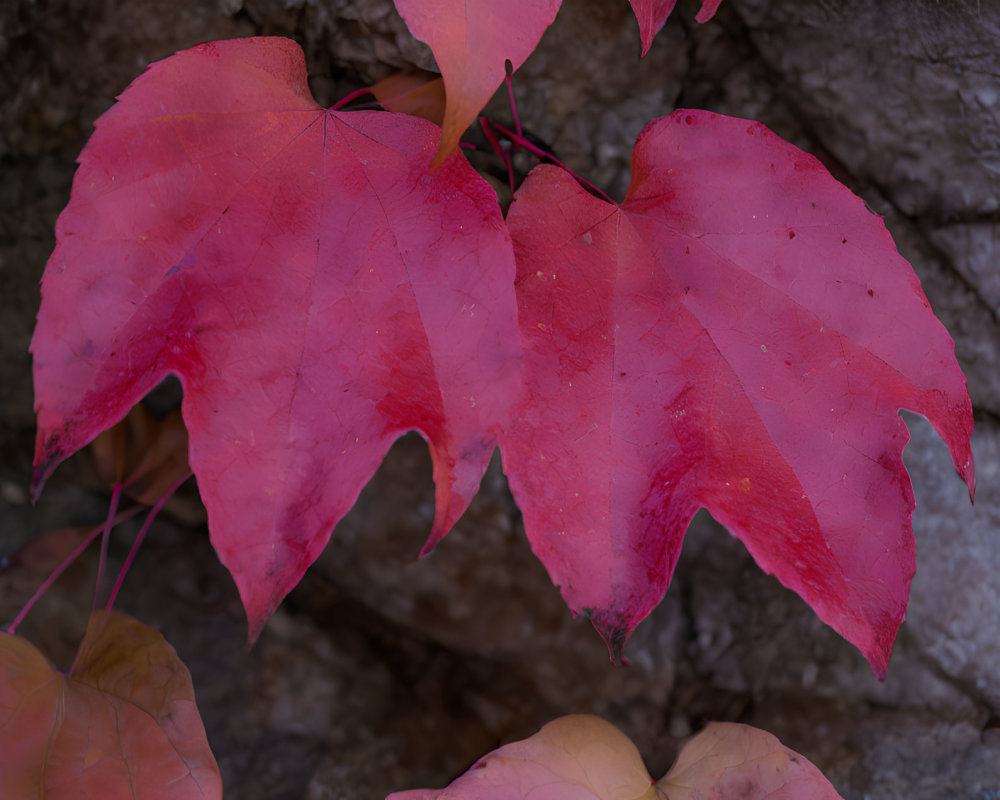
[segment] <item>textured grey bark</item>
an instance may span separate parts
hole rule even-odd
[[[954,339],[976,410],[977,503],[973,508],[943,446],[925,421],[907,416],[914,437],[905,454],[916,492],[918,565],[910,606],[885,682],[879,684],[859,654],[819,622],[804,603],[759,570],[740,544],[702,515],[695,521],[667,598],[641,626],[627,648],[632,667],[612,668],[602,642],[583,620],[573,621],[525,542],[517,513],[496,463],[471,511],[429,559],[414,561],[433,514],[429,464],[419,439],[400,442],[326,551],[248,654],[239,600],[201,530],[165,521],[154,529],[119,605],[160,628],[191,668],[205,722],[231,797],[240,800],[377,798],[394,789],[443,784],[477,756],[507,739],[527,735],[555,714],[588,710],[605,715],[634,737],[653,774],[665,772],[683,738],[711,719],[739,720],[765,727],[820,766],[846,798],[1000,798],[1000,485],[998,331],[1000,280],[1000,3],[993,1],[728,0],[705,27],[693,23],[696,4],[682,2],[641,63],[635,22],[625,0],[566,0],[558,20],[516,78],[522,119],[571,166],[621,198],[627,186],[630,145],[647,120],[684,105],[758,119],[817,156],[882,215]],[[35,511],[24,502],[33,433],[28,345],[38,298],[35,287],[53,243],[53,221],[68,197],[74,162],[94,119],[147,63],[203,40],[252,34],[292,35],[305,46],[314,91],[322,103],[406,65],[433,66],[427,49],[411,39],[387,0],[50,1],[11,0],[0,8],[0,411],[0,555],[9,555],[35,531],[94,519],[105,499],[80,492],[73,476],[54,482]],[[83,626],[92,579],[80,567],[23,628],[65,662]],[[22,569],[0,572],[0,619],[11,614],[42,578]],[[503,119],[505,102],[490,106]]]

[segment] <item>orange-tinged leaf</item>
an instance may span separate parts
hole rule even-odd
[[[731,723],[711,723],[686,745],[672,768],[657,784],[661,796],[673,800],[700,800],[707,797],[722,798],[738,797],[742,800],[837,800],[840,796],[815,766],[798,754],[786,747],[770,733],[747,725]]]
[[[758,800],[838,800],[839,795],[813,764],[783,745],[770,733],[744,725],[714,722],[689,742],[671,770],[654,786],[633,743],[609,722],[591,715],[570,715],[554,720],[528,739],[507,744],[477,761],[472,767],[443,790],[414,790],[391,794],[387,800],[602,800]]]
[[[188,461],[188,438],[180,410],[171,411],[160,420],[144,405],[140,404],[133,407],[123,420],[100,434],[90,445],[97,475],[102,482],[110,486],[116,482],[124,482],[127,496],[145,505],[152,506],[179,479],[190,472]]]
[[[389,111],[407,114],[425,119],[441,127],[444,120],[446,99],[443,80],[437,74],[421,70],[413,70],[404,72],[394,73],[371,87],[371,91],[382,107]]]
[[[24,639],[3,632],[0,636],[0,794],[5,797],[30,797],[39,795],[40,774],[51,735],[55,727],[63,681],[38,650]]]
[[[515,5],[487,0],[396,0],[396,7],[415,37],[427,43],[434,54],[445,85],[447,100],[440,147],[434,163],[441,163],[458,145],[460,138],[503,81],[505,74],[505,61],[510,59],[514,70],[519,68],[537,45],[543,33],[556,16],[562,0],[522,0]]]
[[[512,800],[516,798],[543,797],[547,800],[651,800],[656,797],[650,777],[634,744],[616,727],[596,716],[581,714],[558,718],[527,739],[510,743],[483,757],[443,791],[418,790],[393,794],[388,800]]]
[[[54,669],[37,649],[24,638],[0,633],[0,797],[54,800],[208,800],[222,797],[221,776],[208,744],[195,703],[191,676],[172,648],[157,631],[118,612],[94,612],[72,669],[67,676]]]

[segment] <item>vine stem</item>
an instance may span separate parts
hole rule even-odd
[[[508,98],[517,135],[523,137],[523,129],[520,121],[513,90],[513,83],[512,79],[513,73],[513,66],[510,59],[505,59],[505,82],[508,94]]]
[[[512,194],[515,190],[512,158],[509,151],[504,148],[493,127],[493,123],[487,118],[481,116],[478,121],[483,132],[495,154],[503,161],[507,170],[509,186]]]
[[[374,95],[370,88],[366,87],[352,92],[342,98],[331,107],[331,110],[338,110],[355,100],[366,95]]]
[[[84,540],[49,576],[35,592],[11,623],[4,631],[8,634],[15,634],[17,628],[37,602],[51,586],[63,573],[105,529],[106,523],[96,527],[88,534]],[[112,526],[117,525],[136,515],[142,510],[142,506],[136,506],[116,515],[112,521]]]
[[[513,64],[508,58],[505,62],[505,82],[515,130],[511,131],[504,126],[486,117],[480,117],[478,121],[490,145],[498,157],[503,161],[508,173],[511,191],[515,191],[512,159],[509,150],[505,149],[500,141],[500,136],[510,141],[514,147],[526,150],[541,160],[548,161],[565,171],[584,187],[611,204],[618,205],[608,194],[591,182],[581,176],[552,154],[533,144],[525,136],[518,112],[513,89]],[[332,106],[331,110],[338,110],[359,98],[368,95],[375,96],[370,88],[365,87],[354,91],[345,96]],[[464,148],[475,149],[470,144],[460,143]]]
[[[496,122],[481,116],[480,123],[485,128],[489,125],[493,130],[494,136],[498,132],[513,143],[516,147],[520,147],[528,151],[540,159],[549,161],[566,172],[582,185],[613,205],[619,205],[608,194],[594,184],[582,177],[553,155],[535,145],[522,135],[508,129]],[[505,163],[510,164],[509,154],[505,159]],[[490,138],[488,133],[486,138]]]
[[[113,521],[118,509],[124,484],[119,480],[113,486],[108,516],[103,529],[97,575],[92,605],[92,610],[97,610],[99,603],[99,598],[104,579],[111,530],[113,526]]]
[[[105,610],[110,612],[127,573],[130,568],[147,533],[156,517],[175,492],[194,474],[189,471],[174,483],[159,499],[150,511],[132,546],[109,595]]]

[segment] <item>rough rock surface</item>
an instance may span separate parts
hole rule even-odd
[[[598,637],[583,620],[572,620],[528,547],[497,462],[469,514],[427,560],[414,561],[432,516],[429,462],[419,438],[400,441],[318,562],[247,653],[245,624],[232,581],[219,565],[202,530],[167,521],[158,523],[128,581],[119,606],[162,629],[190,668],[229,797],[240,800],[377,798],[394,789],[442,784],[484,751],[571,710],[601,712],[634,737],[653,774],[665,772],[683,738],[712,718],[744,721],[767,728],[819,765],[846,798],[994,800],[1000,796],[1000,364],[1000,4],[993,0],[725,0],[715,20],[700,28],[692,22],[697,3],[682,2],[644,61],[638,61],[638,32],[625,0],[565,0],[560,17],[516,79],[522,119],[568,163],[619,197],[625,193],[631,141],[649,119],[685,105],[758,119],[819,157],[882,215],[955,341],[976,410],[977,503],[972,507],[942,445],[924,421],[907,416],[914,437],[905,455],[915,485],[918,573],[887,681],[879,684],[857,652],[826,628],[799,599],[757,568],[742,546],[703,514],[693,524],[670,593],[629,643],[630,668],[613,668]],[[95,119],[145,64],[200,41],[255,33],[291,35],[305,46],[315,95],[324,103],[405,65],[433,66],[427,49],[410,38],[388,0],[50,0],[11,0],[0,7],[0,426],[0,558],[43,530],[98,520],[106,498],[82,492],[72,477],[54,481],[35,510],[25,504],[32,440],[30,362],[26,352],[38,299],[35,287],[53,243],[53,221],[68,196],[74,161]],[[64,664],[70,658],[88,609],[94,563],[86,561],[66,575],[22,629]],[[0,619],[10,618],[45,574],[39,565],[18,564],[0,573]],[[135,528],[127,526],[111,552],[120,561]]]

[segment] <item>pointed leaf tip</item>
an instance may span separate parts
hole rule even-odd
[[[639,27],[641,43],[641,58],[647,54],[657,33],[662,29],[675,6],[677,0],[629,0]]]
[[[505,79],[507,59],[515,70],[521,67],[557,14],[562,0],[522,0],[514,10],[492,0],[465,0],[461,4],[448,0],[395,0],[396,8],[414,36],[428,44],[433,53],[445,84],[446,104],[440,147],[432,162],[436,168],[458,147],[460,138]]]
[[[621,617],[612,613],[597,612],[588,614],[595,629],[603,639],[608,649],[610,661],[617,666],[628,666],[631,662],[624,654],[625,644],[635,627],[624,624]]]
[[[715,14],[721,4],[722,0],[703,0],[700,11],[698,13],[695,18],[698,23],[703,24],[709,21]]]
[[[663,27],[676,5],[676,0],[630,0],[640,30],[641,44],[641,56],[644,57],[650,49],[655,37]],[[704,23],[713,17],[722,0],[703,0],[700,10],[696,17],[697,22]]]

